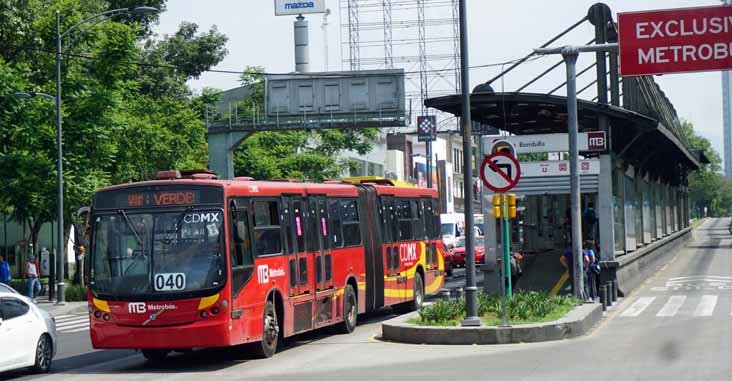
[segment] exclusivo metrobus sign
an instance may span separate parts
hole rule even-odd
[[[732,6],[718,6],[618,13],[620,62],[620,71],[623,76],[722,70],[732,69]]]

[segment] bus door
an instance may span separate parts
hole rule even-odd
[[[316,297],[315,312],[315,325],[318,326],[330,323],[333,317],[333,276],[332,272],[333,266],[333,260],[328,232],[329,228],[329,217],[328,208],[325,196],[310,196],[308,200],[309,208],[309,213],[311,217],[311,228],[315,234],[314,241],[314,265]]]
[[[384,269],[384,296],[386,305],[398,304],[404,302],[404,281],[402,276],[399,255],[399,237],[398,222],[396,206],[394,197],[390,196],[381,196],[382,224],[384,235],[383,253],[385,266]]]
[[[417,210],[417,218],[416,231],[415,235],[425,243],[425,251],[423,254],[425,257],[425,274],[424,285],[432,284],[436,278],[440,274],[437,244],[433,238],[435,229],[434,222],[433,199],[423,198],[418,201]]]
[[[312,328],[312,304],[314,299],[313,274],[313,254],[310,249],[312,245],[308,226],[309,214],[306,200],[301,197],[297,196],[290,199],[291,220],[292,232],[294,236],[293,243],[294,250],[288,261],[289,272],[290,296],[293,302],[294,317],[293,321],[294,325],[293,332],[300,332]]]

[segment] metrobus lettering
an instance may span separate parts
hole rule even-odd
[[[405,244],[401,244],[399,247],[399,254],[400,262],[405,263],[414,263],[417,259],[417,252],[416,243],[409,243]]]
[[[168,193],[162,193],[154,195],[155,205],[180,205],[193,204],[195,199],[194,192],[170,192]]]
[[[184,223],[188,224],[193,223],[199,223],[203,222],[207,223],[214,222],[219,222],[219,213],[199,213],[197,214],[189,214],[184,217]]]

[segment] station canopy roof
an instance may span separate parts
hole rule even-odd
[[[652,166],[657,162],[668,167],[668,158],[673,158],[688,169],[698,169],[705,158],[689,151],[673,133],[656,119],[620,107],[578,99],[578,119],[580,132],[601,130],[599,123],[599,115],[606,115],[612,127],[611,145],[614,152],[634,162]],[[476,122],[494,127],[516,135],[555,133],[567,133],[567,98],[563,96],[529,93],[506,93],[480,92],[471,94],[471,119]],[[462,98],[460,94],[425,99],[425,105],[457,116],[462,115]]]

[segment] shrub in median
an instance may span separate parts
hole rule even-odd
[[[515,324],[541,322],[555,320],[563,316],[580,303],[579,299],[569,296],[554,296],[544,292],[528,291],[523,291],[515,294],[511,298],[506,300],[507,317],[510,322]],[[464,298],[452,301],[440,300],[419,310],[419,318],[412,322],[422,325],[454,325],[466,315]],[[478,313],[486,325],[497,325],[501,315],[501,298],[494,294],[478,293]]]

